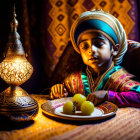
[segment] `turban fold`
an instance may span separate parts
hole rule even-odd
[[[74,48],[79,54],[80,52],[77,44],[78,40],[78,37],[84,32],[90,30],[94,30],[101,33],[105,36],[111,41],[113,45],[118,44],[119,44],[120,48],[119,53],[113,59],[113,60],[116,65],[121,63],[124,55],[127,50],[127,41],[126,34],[121,24],[117,18],[116,18],[112,15],[108,13],[103,11],[104,10],[90,10],[92,11],[87,11],[81,14],[81,15],[73,24],[71,28],[70,35],[71,40]]]

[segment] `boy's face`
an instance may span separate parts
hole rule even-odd
[[[109,40],[102,34],[97,32],[93,32],[93,31],[91,32],[87,32],[82,34],[79,39],[78,46],[80,50],[80,53],[84,63],[88,66],[95,70],[93,71],[99,72],[103,70],[109,66],[111,65],[112,61],[112,51]]]

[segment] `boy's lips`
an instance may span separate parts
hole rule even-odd
[[[98,57],[92,57],[88,60],[91,61],[97,61],[98,59]]]

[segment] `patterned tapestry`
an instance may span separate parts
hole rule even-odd
[[[46,31],[43,36],[43,47],[45,48],[46,60],[45,69],[48,76],[49,77],[57,73],[61,73],[62,75],[63,70],[58,72],[58,69],[56,73],[57,68],[63,69],[59,66],[60,62],[65,63],[61,61],[65,61],[71,52],[71,56],[75,57],[74,52],[71,48],[70,38],[69,34],[71,25],[82,12],[93,9],[102,9],[107,12],[109,12],[119,19],[123,26],[126,32],[128,40],[129,39],[134,40],[138,40],[137,26],[137,10],[136,1],[134,0],[46,0],[44,6],[44,10],[45,9],[44,13],[43,26],[42,33],[44,30]],[[64,60],[63,55],[66,55]],[[65,66],[62,67],[66,67],[66,64]]]

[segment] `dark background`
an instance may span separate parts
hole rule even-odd
[[[34,68],[34,72],[30,79],[22,85],[21,85],[27,92],[37,94],[42,92],[45,88],[49,88],[50,86],[47,75],[45,73],[43,60],[45,56],[44,56],[42,44],[41,37],[42,39],[42,32],[41,28],[44,20],[43,11],[44,13],[44,1],[46,0],[2,0],[0,6],[0,63],[3,59],[3,53],[6,46],[6,45],[10,31],[10,23],[13,17],[13,8],[14,2],[16,7],[17,19],[19,23],[18,32],[19,33],[21,37],[21,41],[26,52],[28,52],[28,48],[27,50],[29,44],[26,44],[25,40],[27,39],[25,35],[25,22],[28,23],[29,34],[28,38],[30,43],[30,49],[31,47],[30,53],[28,58],[27,58]],[[2,92],[8,86],[0,77],[0,92]],[[25,21],[25,18],[23,12],[25,9],[25,4],[28,12],[28,21]],[[137,0],[138,6],[138,12],[140,16],[140,1],[138,0]],[[139,23],[140,24],[140,20],[138,17]],[[139,40],[136,41],[140,41],[140,37],[139,35]],[[139,27],[139,33],[140,31],[140,26]]]

